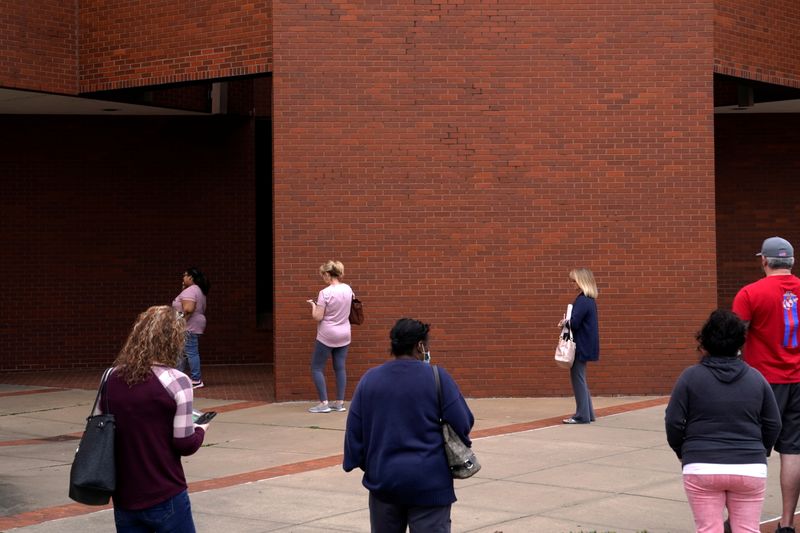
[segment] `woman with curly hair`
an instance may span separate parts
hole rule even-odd
[[[100,406],[116,417],[115,451],[117,486],[113,499],[115,523],[118,532],[176,532],[189,533],[195,531],[185,477],[180,457],[194,454],[202,444],[207,426],[194,424],[192,416],[193,391],[190,379],[182,372],[174,368],[184,348],[186,323],[176,311],[168,306],[154,306],[140,314],[114,364],[114,368],[108,379]]]

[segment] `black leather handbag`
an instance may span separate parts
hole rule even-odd
[[[109,412],[107,394],[103,414],[94,415],[101,395],[105,389],[107,380],[113,368],[109,368],[105,371],[90,415],[87,419],[86,427],[77,449],[70,471],[69,497],[77,502],[89,505],[105,505],[109,503],[110,498],[116,487],[116,477],[114,447],[115,429],[115,416]]]

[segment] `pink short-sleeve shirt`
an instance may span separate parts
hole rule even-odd
[[[195,311],[188,317],[186,331],[197,334],[203,334],[206,326],[206,318],[205,314],[206,306],[206,297],[198,286],[195,284],[184,289],[175,299],[172,304],[173,308],[178,311],[182,311],[182,300],[195,301]]]
[[[316,303],[324,309],[323,319],[318,324],[317,340],[329,347],[334,348],[349,345],[351,341],[351,328],[349,320],[349,314],[353,292],[349,285],[342,283],[334,284],[320,290]]]

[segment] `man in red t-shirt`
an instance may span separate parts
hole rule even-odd
[[[771,385],[780,409],[783,427],[774,449],[781,454],[780,482],[782,497],[782,515],[776,533],[796,533],[793,525],[795,512],[800,494],[800,324],[798,318],[798,297],[800,293],[800,279],[790,273],[794,263],[792,244],[779,237],[772,237],[765,240],[759,254],[765,277],[741,289],[734,299],[733,310],[740,318],[749,323],[747,336],[744,348],[744,358],[747,363],[761,372]]]

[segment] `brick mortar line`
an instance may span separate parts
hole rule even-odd
[[[324,457],[237,474],[189,483],[189,493],[215,490],[287,475],[298,474],[341,464],[342,454]],[[31,526],[54,520],[75,517],[113,508],[110,504],[103,506],[89,506],[77,503],[63,505],[35,510],[0,518],[0,532],[9,529]],[[552,417],[546,419],[485,429],[474,432],[473,439],[519,432],[560,424],[560,417]],[[597,409],[598,416],[606,416],[643,409],[668,403],[668,396],[653,399]],[[244,405],[262,402],[242,402],[238,404],[231,404],[220,408],[228,407],[233,411],[235,405]]]
[[[5,397],[27,395],[48,393],[65,391],[70,389],[62,388],[49,388],[47,389],[41,389],[18,391],[0,392],[0,397]]]
[[[55,442],[59,442],[79,440],[82,436],[84,432],[78,432],[74,433],[64,434],[51,437],[43,437],[27,439],[23,439],[8,441],[0,441],[0,447],[20,446],[46,444]]]
[[[74,433],[64,434],[55,436],[5,441],[0,441],[0,447],[47,444],[47,443],[68,441],[73,440],[79,440],[82,436],[84,432],[76,432]],[[219,413],[228,412],[266,405],[269,402],[253,401],[240,402],[213,407],[208,409],[216,411]],[[43,392],[51,392],[49,389]]]
[[[557,416],[549,418],[497,427],[477,430],[471,434],[471,438],[481,438],[538,429],[559,423],[562,418]],[[42,444],[80,439],[83,432],[76,432],[57,436],[7,441],[0,441],[0,447]],[[668,397],[651,399],[629,404],[621,404],[625,409],[619,410],[617,406],[613,406],[597,409],[597,416],[607,416],[640,408],[646,408],[667,403]],[[220,413],[267,405],[267,402],[250,401],[246,402],[239,402],[210,408],[207,410],[214,410]]]
[[[533,421],[513,424],[480,430],[477,430],[471,433],[470,437],[474,439],[522,432],[551,426],[561,424],[564,417],[570,415],[562,415]],[[601,408],[596,410],[596,416],[602,417],[651,407],[666,404],[668,401],[669,397],[660,397],[653,399]]]

